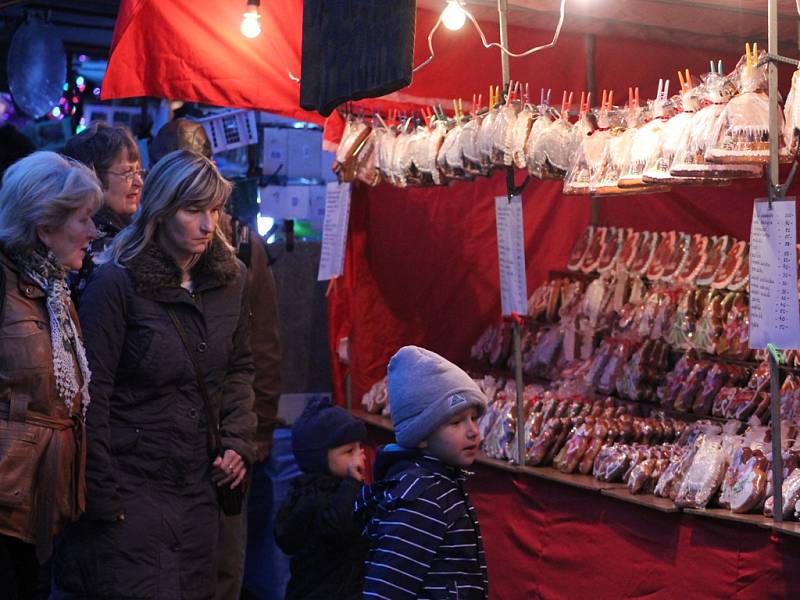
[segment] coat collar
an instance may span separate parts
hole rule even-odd
[[[17,285],[20,292],[24,296],[30,298],[43,298],[47,295],[38,285],[22,272],[14,260],[6,253],[4,249],[0,249],[0,262],[4,265],[17,276]]]
[[[128,225],[123,218],[106,206],[104,205],[93,215],[93,220],[99,231],[106,235],[113,237]]]
[[[125,264],[132,277],[134,289],[140,294],[156,300],[171,301],[184,297],[186,292],[181,286],[181,271],[173,259],[156,243],[152,242],[140,253]],[[235,256],[225,243],[215,237],[191,272],[196,291],[200,292],[229,284],[238,276],[238,266]]]

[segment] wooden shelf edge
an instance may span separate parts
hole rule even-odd
[[[602,490],[601,494],[623,501],[666,513],[677,513],[681,511],[671,500],[654,496],[650,494],[632,494],[624,484],[618,484],[619,487]]]
[[[730,510],[718,508],[697,509],[689,508],[682,508],[684,513],[702,517],[747,524],[769,529],[773,528],[775,524],[771,518],[756,514],[740,514],[731,512]]]
[[[792,521],[786,521],[779,523],[773,523],[772,528],[775,532],[789,536],[800,537],[800,522]]]

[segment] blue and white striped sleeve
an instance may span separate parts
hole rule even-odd
[[[399,498],[396,508],[385,517],[377,526],[375,533],[376,544],[365,563],[364,600],[384,599],[391,600],[416,599],[448,528],[447,518],[439,504],[434,501],[437,494],[433,493],[438,486],[432,486],[424,495],[409,499]],[[408,489],[413,489],[413,483]]]

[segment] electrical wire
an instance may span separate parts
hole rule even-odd
[[[483,46],[487,49],[494,47],[499,48],[503,53],[512,58],[521,58],[543,50],[549,49],[554,47],[559,39],[565,16],[565,10],[566,0],[561,0],[559,19],[552,41],[550,43],[532,48],[520,53],[516,53],[512,52],[501,44],[494,42],[488,42],[485,35],[477,21],[471,13],[461,5],[463,11],[476,28],[480,36]],[[428,45],[430,56],[420,64],[413,68],[413,73],[417,72],[432,62],[435,57],[435,52],[433,46],[433,36],[442,23],[442,16],[440,15],[427,37]]]

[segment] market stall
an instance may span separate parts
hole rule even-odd
[[[719,341],[747,304],[747,251],[754,199],[768,195],[763,167],[777,138],[786,163],[794,158],[793,130],[766,125],[766,56],[756,49],[727,46],[726,41],[744,35],[763,46],[767,15],[712,3],[705,5],[637,2],[635,14],[616,14],[601,21],[584,8],[574,14],[581,26],[565,30],[556,49],[513,64],[513,79],[530,82],[535,91],[500,80],[497,54],[485,51],[475,37],[460,35],[458,52],[441,51],[408,88],[380,100],[363,101],[328,120],[326,138],[339,144],[337,172],[353,184],[344,272],[329,289],[329,334],[338,400],[346,403],[345,377],[351,376],[353,405],[366,396],[368,409],[381,410],[380,385],[388,358],[403,344],[425,345],[471,370],[490,393],[485,450],[471,488],[484,530],[493,597],[791,597],[799,591],[797,525],[776,523],[768,514],[769,397],[763,357]],[[244,69],[234,77],[215,63],[185,61],[181,45],[208,26],[207,18],[177,2],[174,9],[188,22],[182,30],[148,29],[161,17],[134,3],[116,33],[106,97],[146,93],[269,110],[298,117],[296,81],[300,16],[295,2],[270,32],[279,49],[260,54],[232,39],[216,48]],[[504,326],[501,322],[495,198],[509,195],[521,193],[529,315]],[[530,108],[521,157],[490,140],[487,154],[472,156],[456,137],[475,124],[508,117],[508,127]],[[702,115],[708,131],[700,136],[698,126],[683,131],[666,164],[647,179],[649,156],[637,168],[616,158],[662,135],[670,122]],[[588,121],[566,163],[529,147],[539,124],[570,130]],[[139,71],[156,77],[125,77],[143,44],[152,44],[182,76],[164,77],[163,62]],[[744,485],[746,472],[757,476],[756,491],[739,503],[721,505],[722,480]],[[547,43],[551,32],[518,26],[508,29],[514,48]],[[787,424],[794,424],[796,365],[782,369]],[[364,414],[376,444],[390,440],[386,419]],[[798,16],[792,3],[784,3],[781,36],[793,36]],[[685,385],[712,373],[725,381],[706,394]],[[682,479],[661,495],[655,491],[673,461]],[[742,457],[739,471],[721,440],[761,455]],[[424,7],[417,12],[418,31],[429,31],[438,17]],[[792,519],[800,487],[778,493]],[[384,161],[380,149],[402,138],[406,148]],[[524,2],[523,8],[553,21],[558,11]],[[704,274],[699,263],[682,279],[679,272],[698,257],[715,268]],[[415,65],[426,59],[429,51],[418,34]],[[542,87],[574,92],[550,102]],[[511,331],[526,343],[512,361]],[[220,7],[215,18],[233,21],[239,12]],[[727,35],[703,35],[711,18]],[[672,307],[657,329],[655,315],[662,303]],[[751,106],[739,123],[728,106]],[[783,66],[782,92],[789,92],[791,68]],[[594,88],[594,101],[577,100],[579,91]],[[253,70],[263,74],[270,90],[248,76]],[[713,461],[715,477],[701,465],[698,455]],[[716,406],[724,383],[730,401]],[[487,7],[475,12],[488,30]],[[786,98],[786,121],[794,118],[792,101]],[[794,448],[787,447],[787,468],[793,469]],[[710,54],[712,72],[700,80]],[[700,39],[711,48],[687,49]],[[571,331],[569,307],[577,307]],[[623,321],[638,334],[628,338]],[[784,439],[795,441],[797,426]],[[760,18],[761,29],[746,28]],[[663,85],[673,77],[672,94]]]

